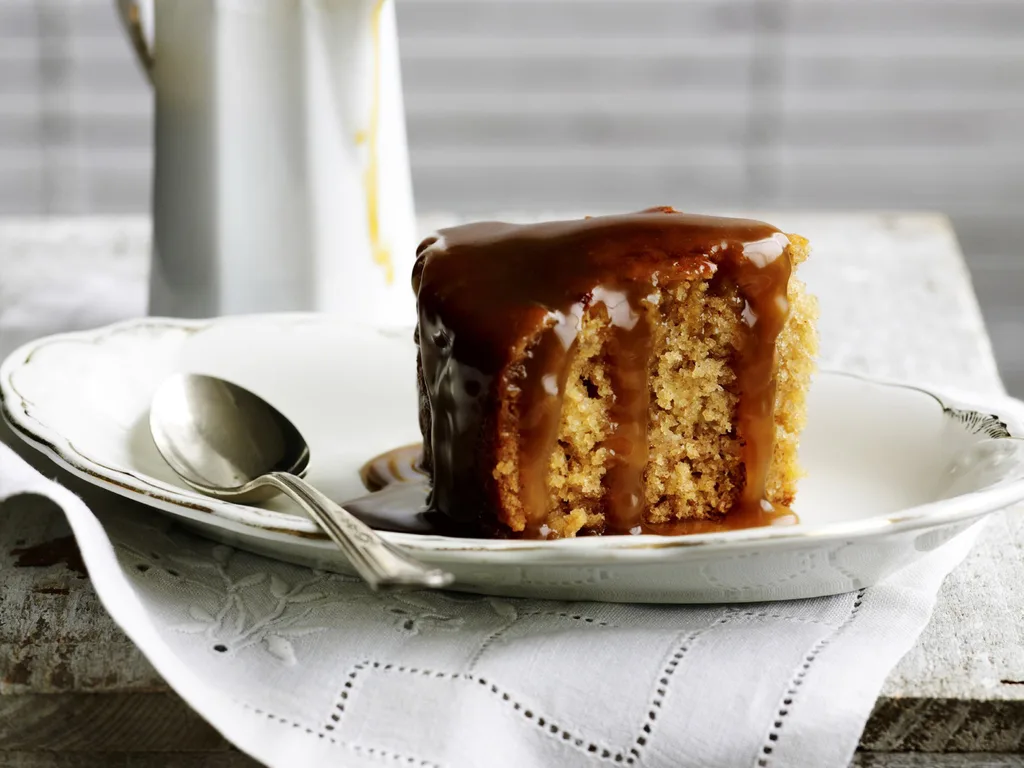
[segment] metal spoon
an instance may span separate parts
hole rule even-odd
[[[372,589],[395,586],[440,588],[452,583],[452,574],[424,565],[382,539],[377,533],[300,478],[307,469],[310,456],[308,446],[295,426],[276,409],[251,392],[226,381],[203,375],[179,374],[162,384],[151,403],[150,428],[156,447],[173,470],[191,487],[209,496],[237,502],[261,500],[282,492],[297,502],[340,548],[355,569]]]

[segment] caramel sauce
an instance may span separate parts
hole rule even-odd
[[[393,449],[369,460],[360,470],[360,476],[364,485],[369,491],[374,492],[398,483],[421,482],[428,480],[429,476],[421,465],[422,445],[418,443]]]
[[[605,533],[658,533],[730,529],[783,521],[792,514],[766,502],[766,482],[774,440],[775,342],[788,316],[788,285],[792,266],[785,250],[789,239],[776,229],[762,222],[686,215],[665,207],[639,213],[532,225],[487,222],[446,229],[421,244],[413,277],[420,313],[418,335],[429,434],[423,462],[432,479],[430,508],[477,531],[487,530],[497,493],[491,478],[496,452],[481,440],[517,446],[518,493],[525,522],[521,537],[545,537],[548,511],[547,468],[557,437],[563,396],[584,312],[603,306],[611,325],[611,339],[605,349],[614,397],[611,409],[612,433],[604,443],[612,457],[605,474]],[[724,281],[736,287],[746,334],[734,364],[739,401],[735,424],[747,478],[736,506],[722,521],[688,521],[664,527],[644,523],[644,474],[647,463],[650,355],[649,311],[664,286],[695,280]]]
[[[374,529],[414,534],[471,537],[480,533],[431,508],[428,504],[429,478],[422,466],[423,445],[414,444],[393,449],[372,458],[360,470],[361,479],[371,494],[345,503],[345,508]],[[790,525],[798,522],[796,515],[785,507],[770,505],[757,510],[738,510],[719,520],[686,520],[656,525],[644,524],[642,532],[659,535],[679,535],[722,532],[771,525]]]
[[[371,494],[344,503],[346,509],[372,528],[405,533],[457,536],[471,536],[472,532],[440,513],[430,509],[427,502],[430,487],[429,476],[422,467],[422,445],[417,443],[392,449],[369,460],[360,468],[360,476],[364,485]]]
[[[656,524],[644,523],[643,533],[669,536],[717,533],[769,526],[784,526],[797,524],[799,520],[795,512],[785,506],[773,504],[764,500],[758,506],[750,506],[741,502],[727,515],[718,519],[689,519]]]
[[[368,156],[363,176],[364,193],[366,201],[368,236],[372,258],[383,270],[386,283],[390,286],[394,280],[394,266],[390,251],[381,241],[379,206],[379,136],[381,89],[381,59],[380,28],[382,11],[386,0],[376,0],[372,13],[372,35],[373,59],[372,92],[368,128],[356,134],[356,143],[366,144]]]
[[[650,353],[650,330],[648,322],[635,308],[642,299],[634,293],[647,287],[641,284],[616,296],[601,296],[606,306],[625,307],[628,313],[625,317],[613,318],[612,334],[606,351],[614,400],[610,407],[611,433],[602,446],[610,450],[610,455],[604,478],[606,503],[605,532],[613,534],[640,533],[644,508],[644,474],[648,457],[647,425],[650,395],[648,372]]]

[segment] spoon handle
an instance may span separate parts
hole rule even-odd
[[[273,472],[261,477],[261,483],[276,487],[298,503],[341,549],[357,572],[373,590],[388,587],[413,587],[436,588],[444,587],[453,581],[453,575],[440,569],[428,567],[387,542],[374,531],[298,476],[282,472]]]

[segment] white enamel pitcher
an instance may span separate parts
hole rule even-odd
[[[130,39],[156,91],[153,239],[150,314],[191,317],[268,311],[321,310],[377,325],[411,324],[415,313],[409,278],[415,250],[415,227],[400,80],[393,0],[116,0]]]

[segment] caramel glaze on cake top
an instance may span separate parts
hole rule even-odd
[[[736,286],[748,335],[734,365],[739,398],[735,427],[743,448],[746,482],[733,515],[755,519],[771,509],[764,492],[773,443],[775,343],[789,313],[787,290],[791,272],[786,235],[763,222],[682,214],[667,207],[631,214],[527,225],[486,222],[445,229],[420,244],[412,282],[418,298],[422,386],[432,406],[423,462],[432,479],[431,509],[483,531],[489,527],[486,509],[495,499],[480,483],[481,440],[501,439],[500,433],[479,422],[510,406],[506,397],[495,406],[499,393],[516,387],[519,490],[526,522],[518,536],[543,538],[548,499],[545,481],[548,458],[554,449],[569,363],[584,311],[603,302],[613,330],[607,353],[614,399],[611,410],[612,434],[605,444],[612,458],[605,474],[605,533],[643,533],[643,476],[647,462],[648,363],[651,333],[641,303],[657,300],[658,286],[722,276]]]

